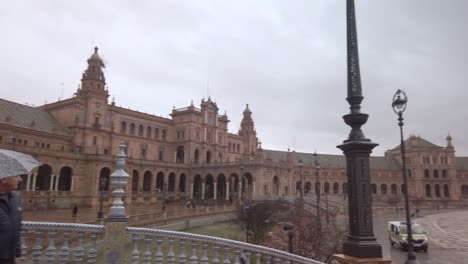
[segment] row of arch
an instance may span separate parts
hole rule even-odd
[[[442,178],[447,178],[448,176],[448,171],[446,169],[442,169],[441,174]],[[433,176],[433,178],[439,178],[439,171],[438,169],[434,169],[432,174]],[[430,171],[429,169],[425,169],[424,172],[424,177],[426,178],[430,178]]]
[[[59,171],[59,174],[55,175],[51,172],[53,171],[51,166],[47,164],[42,164],[44,165],[39,166],[36,173],[26,174],[28,175],[22,175],[22,181],[19,186],[19,190],[26,191],[72,191],[73,183],[73,171],[71,167],[67,166],[62,167]]]

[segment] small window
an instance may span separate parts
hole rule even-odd
[[[97,145],[97,136],[93,136],[93,145]]]
[[[97,126],[99,123],[99,117],[95,117],[95,122],[94,122]]]
[[[159,128],[155,128],[154,131],[154,137],[155,139],[159,139]]]
[[[139,125],[138,132],[138,136],[143,136],[143,133],[144,129],[143,125]]]
[[[47,144],[46,147],[48,149],[50,149],[50,144]]]
[[[166,129],[162,129],[161,136],[162,136],[162,140],[166,140]]]
[[[104,149],[104,155],[108,156],[107,155],[109,154],[109,150],[108,149]]]
[[[120,131],[122,133],[126,133],[127,125],[125,121],[123,121],[121,122]]]
[[[130,135],[135,135],[135,125],[136,124],[132,123],[130,125]]]
[[[151,127],[147,127],[146,132],[146,137],[151,138],[152,134],[152,130]]]

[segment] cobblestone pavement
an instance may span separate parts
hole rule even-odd
[[[417,219],[417,223],[423,226],[427,232],[430,239],[430,243],[433,243],[442,248],[451,249],[467,252],[468,250],[468,211],[462,211],[458,212],[443,213],[430,215]]]
[[[442,210],[438,211],[432,210],[421,210],[420,215],[415,221],[423,226],[428,233],[429,247],[427,254],[421,251],[416,252],[417,259],[420,264],[468,264],[468,210],[460,210],[457,211],[451,210]],[[407,258],[407,252],[389,244],[388,235],[386,224],[389,221],[400,221],[405,219],[403,212],[397,213],[389,211],[377,211],[374,215],[374,231],[379,243],[382,245],[384,256],[392,259],[392,263],[404,263]]]

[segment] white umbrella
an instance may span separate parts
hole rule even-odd
[[[12,176],[15,176],[23,174],[27,174],[34,168],[42,164],[36,160],[30,155],[10,150],[0,149],[0,179]]]

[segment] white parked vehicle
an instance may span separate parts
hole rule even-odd
[[[407,226],[405,221],[391,221],[387,224],[390,243],[392,246],[397,245],[403,249],[406,250],[408,246],[407,231]],[[413,240],[413,244],[414,250],[420,249],[427,253],[428,247],[428,239],[426,233],[420,225],[416,223],[411,223],[411,227]]]

